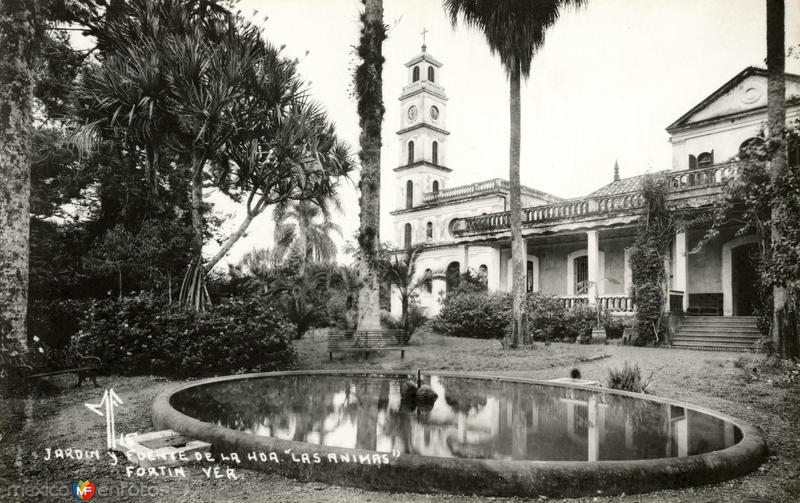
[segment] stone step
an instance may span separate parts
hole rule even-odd
[[[697,320],[704,321],[708,320],[715,321],[725,320],[734,321],[751,321],[756,322],[756,316],[686,316],[685,319],[688,320]]]
[[[760,337],[761,335],[760,331],[749,329],[711,329],[703,327],[686,327],[682,326],[677,329],[676,333],[689,333],[718,335],[738,335],[745,336]]]
[[[743,344],[754,344],[761,340],[757,337],[696,337],[681,335],[679,334],[672,338],[671,340],[673,344],[688,342],[701,342],[709,344],[732,344],[736,345]]]
[[[752,346],[748,347],[731,346],[714,344],[715,345],[704,345],[704,343],[697,344],[686,343],[682,344],[672,344],[671,348],[678,349],[712,351],[741,352],[756,352],[758,349]]]
[[[755,323],[745,322],[723,323],[706,322],[686,321],[679,322],[679,326],[687,326],[710,327],[729,327],[734,328],[738,327],[747,328],[756,328],[759,326]]]

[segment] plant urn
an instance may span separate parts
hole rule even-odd
[[[591,342],[597,344],[605,344],[607,341],[606,329],[602,326],[596,326],[592,328],[591,337]]]
[[[623,332],[622,341],[623,345],[633,345],[633,341],[638,337],[638,330],[633,327],[626,327]]]

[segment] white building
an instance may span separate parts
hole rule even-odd
[[[498,178],[453,188],[448,181],[453,168],[448,165],[447,95],[438,82],[442,64],[424,50],[406,63],[409,79],[400,96],[401,124],[397,134],[402,153],[395,171],[397,191],[393,217],[394,241],[398,248],[423,247],[417,262],[418,277],[427,279],[419,300],[429,316],[439,313],[439,297],[446,296],[460,272],[470,269],[485,276],[490,290],[511,291],[511,280],[508,182]],[[522,189],[523,235],[527,248],[526,289],[562,296],[567,304],[596,301],[612,311],[628,312],[635,309],[627,295],[631,282],[627,248],[633,243],[642,207],[639,176],[620,179],[617,167],[609,184],[581,198],[565,199],[527,187]],[[767,71],[749,66],[669,126],[673,151],[672,170],[659,173],[668,180],[670,207],[678,211],[702,210],[710,205],[726,177],[734,176],[740,147],[758,139],[766,121]],[[754,243],[754,236],[735,237],[733,229],[726,230],[696,253],[688,255],[705,233],[706,228],[689,228],[675,234],[668,263],[671,310],[699,314],[733,316],[752,316],[753,291],[748,252]],[[800,76],[787,74],[787,123],[800,118]],[[392,311],[399,314],[400,304],[395,294],[392,299]],[[588,283],[596,286],[581,290],[578,286]]]

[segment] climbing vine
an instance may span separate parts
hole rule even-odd
[[[632,276],[632,287],[630,295],[637,308],[634,322],[639,336],[638,342],[642,344],[652,341],[659,341],[664,330],[660,322],[666,305],[666,296],[667,280],[665,263],[676,224],[666,205],[666,184],[664,179],[653,175],[643,177],[641,189],[644,202],[644,214],[640,222],[637,237],[631,249],[630,260]]]

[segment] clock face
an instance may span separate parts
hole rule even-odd
[[[414,121],[416,120],[418,112],[416,106],[412,105],[408,110],[407,114],[409,119],[409,120]]]
[[[430,109],[430,115],[433,120],[438,120],[439,116],[439,110],[436,106],[432,106]]]

